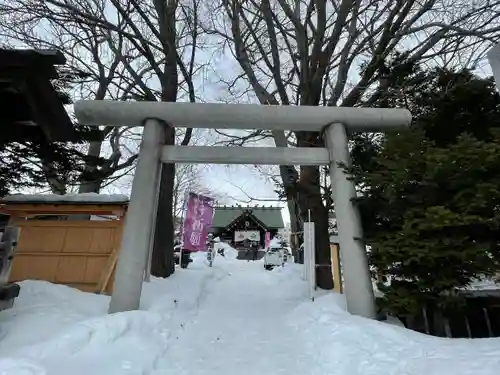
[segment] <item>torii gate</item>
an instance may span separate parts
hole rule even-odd
[[[144,271],[148,262],[151,236],[155,226],[158,186],[161,163],[195,163],[275,165],[328,165],[329,167],[338,226],[347,308],[350,313],[370,318],[375,318],[375,303],[359,213],[352,200],[356,195],[354,183],[348,177],[338,163],[350,164],[347,132],[381,132],[385,130],[409,126],[412,115],[405,109],[294,106],[279,106],[244,104],[144,102],[102,101],[87,100],[77,102],[74,107],[76,115],[81,124],[97,126],[144,126],[142,138],[124,231],[120,256],[117,266],[114,288],[109,309],[110,313],[134,310],[139,308]],[[323,132],[327,148],[234,147],[180,146],[167,146],[162,144],[164,124],[177,127],[232,129],[256,129],[286,131],[312,131]]]

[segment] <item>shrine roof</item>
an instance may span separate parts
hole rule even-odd
[[[50,141],[76,141],[78,138],[71,120],[64,107],[62,99],[53,86],[52,81],[58,77],[55,65],[63,65],[67,61],[61,52],[54,50],[38,50],[0,49],[0,99],[2,103],[2,139],[8,141],[15,141],[36,140],[43,137]]]
[[[215,210],[212,227],[215,228],[225,228],[246,212],[249,212],[259,220],[269,229],[277,229],[284,228],[283,218],[281,212],[282,207],[268,206],[217,206]]]

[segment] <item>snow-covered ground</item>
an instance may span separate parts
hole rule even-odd
[[[174,276],[166,280],[156,279],[144,284],[141,311],[106,315],[109,297],[80,292],[70,288],[37,281],[25,281],[14,308],[0,313],[0,375],[165,375],[234,375],[239,374],[286,375],[401,375],[420,374],[424,375],[497,374],[500,367],[500,339],[482,339],[474,340],[433,338],[395,326],[352,316],[345,312],[343,298],[335,294],[325,294],[312,302],[307,300],[307,286],[301,279],[301,268],[293,263],[269,272],[264,270],[262,262],[236,261],[236,252],[228,249],[226,258],[216,256],[213,269],[206,266],[204,254],[197,254],[188,269],[179,269]]]

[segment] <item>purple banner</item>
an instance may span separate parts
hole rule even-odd
[[[211,228],[214,211],[214,200],[211,198],[193,193],[189,193],[186,206],[186,211],[183,226],[183,250],[196,252],[197,251],[207,251],[207,241],[210,228]]]

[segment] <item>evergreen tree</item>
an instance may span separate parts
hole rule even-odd
[[[375,141],[359,136],[354,137],[353,166],[352,173],[362,192],[359,202],[367,243],[371,246],[370,261],[378,273],[393,279],[389,287],[381,282],[379,286],[385,293],[384,304],[392,313],[409,317],[419,313],[424,305],[437,307],[441,311],[454,306],[461,301],[455,290],[468,284],[475,278],[492,274],[498,269],[500,220],[500,101],[492,80],[476,77],[468,71],[454,72],[439,70],[425,72],[407,65],[405,71],[377,101],[380,106],[405,104],[414,114],[414,122],[410,130],[391,134]]]

